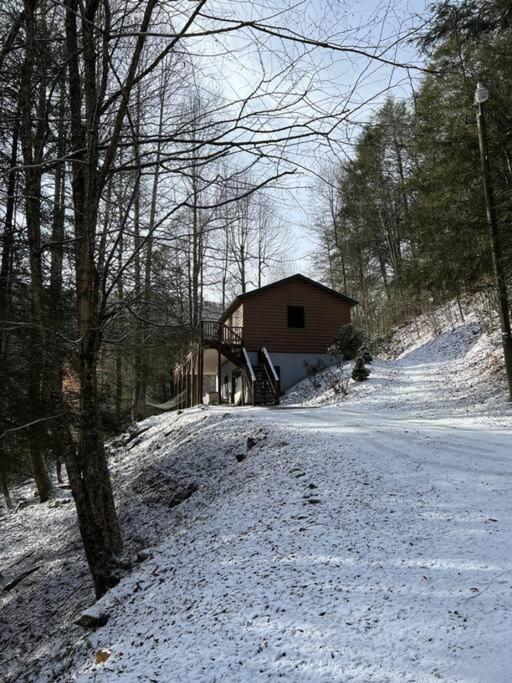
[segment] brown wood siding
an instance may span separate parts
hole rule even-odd
[[[259,351],[264,345],[269,352],[325,353],[333,338],[342,326],[350,321],[351,309],[350,305],[334,295],[306,282],[291,281],[254,295],[245,301],[243,315],[245,347],[250,351]],[[287,306],[303,306],[305,310],[305,329],[288,328],[287,315]]]

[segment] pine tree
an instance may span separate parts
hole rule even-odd
[[[362,356],[358,356],[355,361],[352,372],[351,377],[356,381],[364,381],[369,377],[370,373],[369,369],[365,367],[364,361]]]

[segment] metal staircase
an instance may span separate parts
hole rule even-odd
[[[257,365],[253,367],[256,380],[255,387],[255,398],[254,403],[257,405],[269,405],[276,404],[276,400],[274,390],[264,365]]]

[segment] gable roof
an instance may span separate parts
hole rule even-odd
[[[237,296],[222,313],[220,317],[220,321],[227,319],[238,307],[242,303],[247,299],[257,295],[262,292],[291,281],[301,281],[314,286],[330,294],[335,296],[351,306],[358,304],[358,301],[350,297],[324,285],[301,274],[299,273],[293,275]]]

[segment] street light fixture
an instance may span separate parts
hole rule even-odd
[[[484,104],[489,98],[489,91],[482,83],[478,82],[474,100],[477,107],[477,122],[484,191],[487,217],[490,234],[493,267],[502,334],[503,349],[509,392],[509,400],[512,400],[512,341],[510,315],[507,287],[502,259],[502,251],[495,204],[491,178],[484,112]]]
[[[475,104],[482,104],[489,99],[489,90],[485,86],[485,85],[478,81],[475,96]]]

